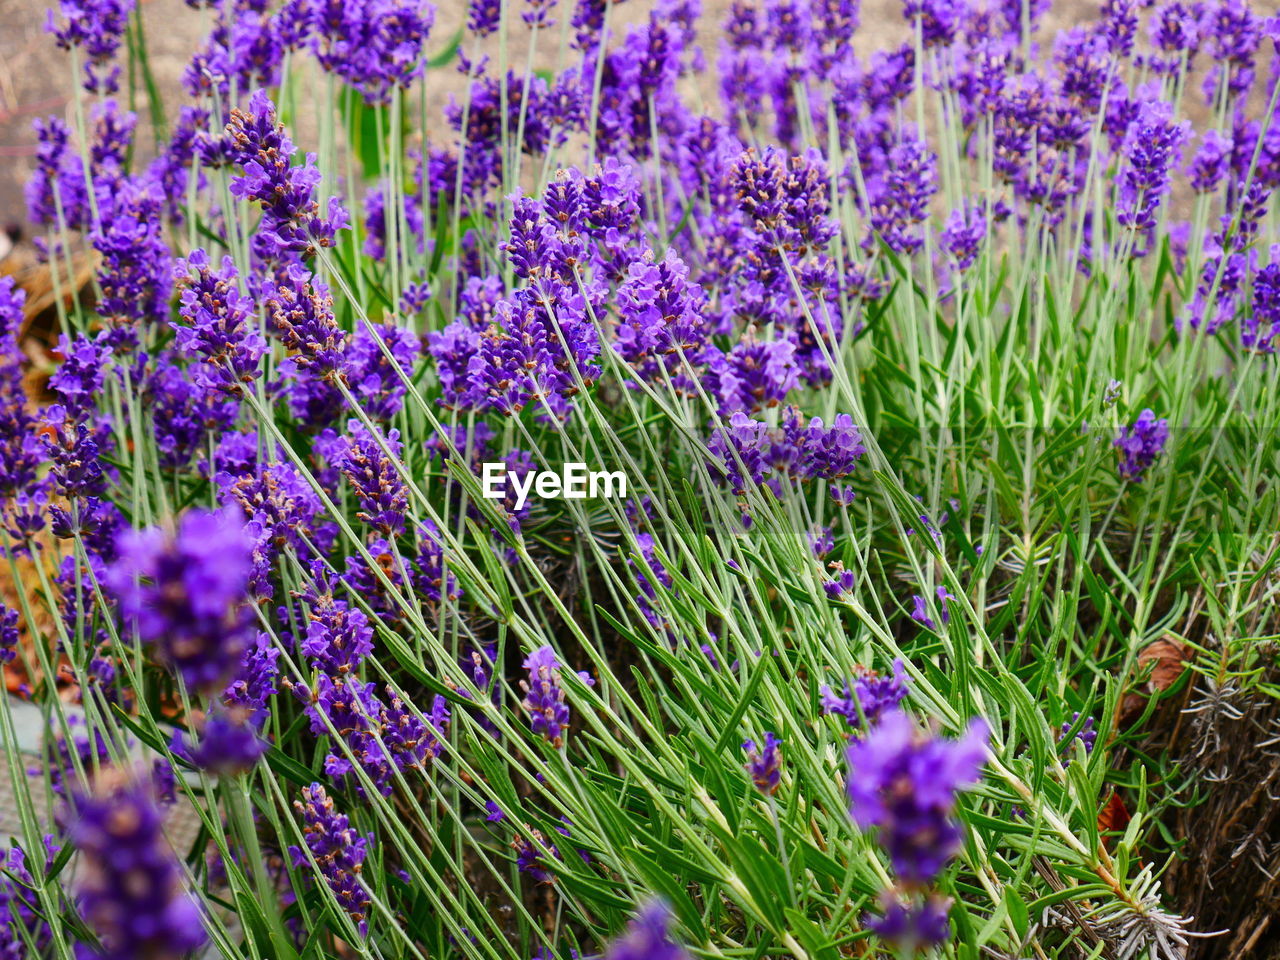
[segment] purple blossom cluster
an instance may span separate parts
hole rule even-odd
[[[756,789],[765,796],[771,796],[776,793],[780,784],[781,772],[781,760],[779,748],[781,741],[771,732],[766,732],[759,747],[754,740],[743,741],[742,748],[746,753],[748,760],[746,768]]]
[[[623,933],[609,944],[604,954],[604,960],[689,960],[689,953],[671,938],[670,928],[672,919],[671,910],[662,901],[654,901],[642,907]]]
[[[118,601],[121,617],[143,642],[154,645],[165,662],[191,690],[206,689],[228,679],[248,641],[250,614],[246,604],[251,568],[250,545],[239,510],[230,509],[215,513],[190,510],[172,532],[157,528],[123,533],[117,545],[118,561],[108,572],[108,585]]]
[[[523,665],[528,672],[528,679],[520,684],[525,694],[523,705],[528,714],[533,733],[545,739],[556,749],[562,748],[570,719],[570,709],[565,700],[566,693],[560,682],[562,665],[555,652],[550,646],[544,646],[535,650],[525,658]],[[580,671],[577,676],[588,686],[593,686],[595,681],[587,673]]]
[[[213,268],[205,250],[197,249],[178,265],[181,302],[179,313],[182,323],[174,325],[177,347],[200,358],[204,362],[192,370],[193,378],[198,386],[237,396],[261,375],[260,365],[267,348],[266,341],[256,329],[256,304],[241,287],[241,282],[231,257],[224,257],[220,270]]]
[[[255,251],[266,260],[283,260],[297,266],[296,258],[313,255],[317,247],[332,246],[337,232],[349,226],[348,216],[337,197],[330,197],[323,213],[315,193],[321,179],[314,155],[307,155],[303,163],[294,165],[296,150],[265,91],[259,90],[251,97],[247,110],[233,109],[223,135],[202,145],[205,156],[240,166],[242,173],[231,178],[229,189],[234,198],[260,206],[263,216],[253,237]]]
[[[175,734],[170,746],[174,755],[197,767],[218,775],[229,776],[250,770],[266,752],[267,744],[260,736],[252,720],[253,712],[239,706],[227,709],[218,709],[206,719],[197,737]]]
[[[314,783],[301,790],[301,797],[294,805],[302,819],[303,846],[290,846],[289,852],[295,867],[310,866],[313,861],[321,879],[328,887],[340,907],[355,923],[362,936],[367,933],[367,917],[371,898],[361,878],[361,867],[368,854],[373,835],[358,835],[347,816],[337,812],[333,801],[322,784]]]
[[[1162,453],[1169,438],[1168,420],[1164,418],[1157,419],[1152,410],[1145,408],[1133,424],[1122,427],[1114,442],[1120,458],[1118,469],[1120,476],[1127,481],[1140,482],[1147,471]]]
[[[1096,744],[1097,736],[1094,718],[1090,716],[1085,717],[1083,723],[1079,723],[1080,719],[1080,714],[1077,710],[1070,719],[1062,724],[1058,740],[1058,747],[1060,751],[1069,754],[1073,749],[1072,745],[1077,741],[1082,744],[1087,754],[1091,754]],[[1068,758],[1065,763],[1069,765],[1072,759]]]
[[[870,923],[880,936],[902,945],[908,954],[918,946],[938,943],[950,937],[945,902],[919,893],[934,882],[961,845],[962,831],[955,818],[956,791],[977,781],[986,755],[987,729],[981,720],[975,720],[961,739],[953,741],[919,731],[905,711],[890,709],[863,737],[851,739],[846,755],[849,767],[848,789],[853,819],[863,831],[875,831],[894,868],[902,890],[886,893],[884,914]]]
[[[112,62],[122,42],[129,18],[135,6],[135,0],[59,0],[57,15],[52,8],[48,11],[46,28],[55,38],[60,48],[67,49],[78,48],[83,58],[84,88],[92,93],[113,93],[117,90],[120,67]]]
[[[419,713],[394,686],[386,685],[380,695],[375,684],[359,679],[362,665],[374,651],[374,629],[366,613],[334,595],[334,586],[319,560],[314,563],[312,582],[296,596],[302,606],[298,616],[306,621],[305,635],[298,643],[299,652],[307,657],[316,675],[308,685],[284,682],[304,705],[313,735],[334,736],[342,743],[325,755],[324,772],[339,783],[351,783],[358,794],[366,792],[362,773],[382,796],[391,796],[397,779],[409,771],[423,769],[444,750],[443,736],[452,716],[446,699],[436,695],[427,711]],[[260,667],[246,660],[241,671],[274,669],[274,659]],[[248,699],[250,691],[247,685],[239,700]],[[232,703],[232,687],[223,698]]]
[[[411,770],[422,770],[443,751],[442,736],[451,717],[447,702],[437,695],[426,715],[419,715],[391,685],[384,688],[385,700],[377,695],[375,684],[343,675],[335,677],[322,673],[317,678],[308,711],[312,732],[318,736],[327,735],[332,728],[344,745],[332,751],[325,758],[325,773],[339,783],[352,782],[357,794],[364,795],[366,788],[356,771],[356,765],[382,796],[390,796],[397,780]],[[307,692],[298,686],[294,692],[301,696]]]
[[[738,411],[716,427],[708,442],[708,448],[717,459],[713,466],[736,493],[744,493],[749,485],[766,486],[779,496],[783,495],[783,478],[795,483],[805,480],[837,481],[851,475],[865,450],[859,430],[847,414],[836,415],[829,428],[816,416],[806,423],[794,407],[784,411],[781,427],[773,428]]]
[[[26,960],[28,937],[40,950],[46,947],[50,938],[49,927],[37,911],[33,892],[35,882],[26,864],[26,854],[20,846],[15,844],[4,854],[0,864],[5,874],[0,879],[0,915],[4,920],[0,925],[0,960]]]
[[[41,446],[34,429],[35,420],[30,411],[22,388],[23,358],[17,337],[22,325],[26,292],[16,287],[12,277],[0,278],[0,493],[4,506],[7,525],[15,526],[16,499],[38,494],[37,469],[42,459]],[[21,530],[10,532],[17,541],[25,540]]]
[[[81,944],[77,957],[177,957],[203,945],[206,939],[200,908],[184,887],[180,867],[164,835],[162,814],[148,783],[132,783],[120,772],[101,779],[93,794],[77,797],[68,837],[81,858],[77,896],[80,909],[101,946]]]
[[[291,0],[288,13],[297,18],[293,26],[300,32],[309,31],[312,51],[322,67],[345,80],[371,103],[387,103],[394,88],[404,89],[421,76],[425,66],[425,44],[434,22],[435,5],[422,0]]]
[[[842,717],[853,731],[872,729],[885,713],[896,708],[907,695],[907,685],[903,664],[899,659],[893,663],[893,672],[891,676],[883,676],[873,671],[865,669],[858,671],[851,682],[847,681],[843,684],[841,692],[837,693],[828,685],[823,685],[820,690],[822,709],[825,714]]]

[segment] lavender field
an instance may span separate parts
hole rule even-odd
[[[849,0],[446,0],[191,0],[160,18],[129,0],[58,0],[45,27],[47,76],[62,93],[36,121],[13,254],[0,250],[0,745],[0,960],[740,960],[934,957],[950,960],[1280,960],[1280,213],[1280,15],[1267,0],[897,0],[864,13]],[[199,37],[170,69],[177,37]]]

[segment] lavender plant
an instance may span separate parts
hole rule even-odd
[[[1280,21],[1242,0],[1107,1],[1098,9],[1017,0],[908,0],[873,44],[852,0],[736,0],[712,15],[696,0],[477,0],[438,10],[425,0],[218,0],[189,4],[210,30],[183,74],[180,107],[154,81],[143,8],[129,3],[63,0],[49,27],[72,94],[67,116],[44,119],[26,202],[54,287],[61,337],[43,393],[24,395],[23,290],[0,279],[0,515],[14,598],[0,612],[0,664],[15,678],[0,724],[21,829],[0,881],[0,951],[7,957],[466,958],[935,956],[1181,958],[1219,948],[1156,877],[1179,845],[1167,818],[1214,785],[1177,772],[1177,751],[1148,749],[1153,714],[1182,688],[1152,683],[1150,644],[1176,637],[1199,683],[1269,697],[1266,639],[1280,632],[1275,612],[1279,243],[1269,196],[1280,183]],[[19,749],[18,701],[34,703],[50,734],[38,760]],[[573,464],[598,472],[582,497],[570,492]],[[75,262],[94,264],[88,290],[74,290]],[[1139,720],[1124,704],[1155,688]]]

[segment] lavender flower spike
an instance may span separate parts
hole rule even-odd
[[[103,952],[86,948],[78,957],[145,958],[149,960],[178,960],[205,942],[199,907],[184,889],[180,870],[163,834],[161,813],[147,786],[127,782],[119,771],[107,771],[97,777],[97,793],[77,801],[78,817],[70,830],[70,839],[79,851],[82,882],[79,889],[80,910],[102,943]]]
[[[303,832],[307,850],[315,861],[320,873],[342,908],[356,923],[361,935],[367,934],[367,912],[371,900],[360,878],[361,868],[368,851],[369,837],[359,836],[351,826],[348,817],[335,811],[333,802],[321,784],[315,783],[302,789],[302,800],[293,804],[303,819]],[[291,846],[289,851],[295,866],[309,865],[309,857],[301,847]]]
[[[155,644],[164,658],[192,689],[206,688],[226,679],[237,664],[248,639],[249,613],[245,603],[252,566],[251,543],[244,530],[239,509],[231,508],[216,513],[194,510],[185,515],[173,533],[155,527],[141,531],[128,530],[117,539],[118,562],[107,572],[107,585],[119,601],[122,620],[135,626],[142,641]]]
[[[762,745],[758,748],[754,740],[743,741],[742,747],[748,757],[746,768],[756,788],[764,795],[771,796],[776,793],[780,783],[780,775],[781,761],[778,748],[781,742],[772,732],[766,732]]]
[[[847,752],[849,768],[848,790],[852,817],[863,830],[876,829],[901,881],[922,886],[935,879],[960,846],[962,832],[954,817],[956,793],[961,788],[976,781],[986,753],[987,729],[984,721],[974,720],[965,736],[955,742],[919,732],[908,715],[896,709],[885,714],[865,738],[852,740]]]
[[[689,960],[689,953],[670,938],[669,930],[671,915],[669,908],[661,900],[655,900],[644,906],[622,935],[613,941],[605,951],[604,960]]]
[[[1122,478],[1129,481],[1140,482],[1146,471],[1163,451],[1168,439],[1168,421],[1164,418],[1156,419],[1154,412],[1145,408],[1132,425],[1121,429],[1114,443],[1121,456],[1118,472]]]
[[[86,58],[84,88],[91,93],[112,93],[117,90],[120,67],[111,63],[120,46],[136,0],[59,0],[60,24],[52,9],[47,12],[46,30],[53,35],[61,49],[81,48]]]
[[[557,750],[563,743],[563,735],[569,724],[570,710],[565,701],[565,692],[559,683],[561,666],[552,647],[546,645],[532,652],[525,660],[523,665],[529,672],[528,680],[520,684],[526,695],[522,704],[529,713],[532,732],[548,739]],[[590,686],[595,682],[584,672],[579,672],[579,677]]]
[[[1140,231],[1150,230],[1156,224],[1156,210],[1169,189],[1170,169],[1177,161],[1190,130],[1189,121],[1174,122],[1172,105],[1157,101],[1143,104],[1137,118],[1130,126],[1123,151],[1127,163],[1119,179],[1119,200],[1117,218],[1120,225]]]
[[[907,695],[907,685],[902,660],[894,660],[893,675],[888,678],[863,667],[851,682],[844,682],[842,694],[838,695],[826,684],[820,688],[821,702],[824,714],[842,716],[851,728],[858,730],[863,727],[863,720],[868,729],[873,727],[884,713],[896,707]]]

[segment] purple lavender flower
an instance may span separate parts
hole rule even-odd
[[[496,32],[500,24],[501,16],[501,0],[470,0],[467,17],[467,28],[478,37],[486,37]]]
[[[24,356],[16,338],[22,328],[25,291],[16,287],[13,277],[2,277],[0,281],[0,497],[5,501],[16,495],[36,492],[37,469],[41,460],[42,446],[36,435],[34,419],[28,409],[27,397],[22,387]]]
[[[225,394],[196,383],[190,371],[175,364],[170,353],[157,357],[155,369],[148,372],[141,386],[142,395],[151,411],[160,465],[166,469],[184,470],[195,456],[206,451],[209,437],[231,428],[237,414],[237,404]]]
[[[244,603],[252,564],[249,542],[238,510],[232,509],[217,513],[189,510],[171,533],[160,528],[124,532],[117,543],[119,559],[107,573],[107,583],[119,602],[122,619],[133,627],[144,642],[156,644],[162,656],[192,690],[204,688],[224,680],[235,666],[248,639],[249,613]]]
[[[883,676],[871,670],[860,668],[851,682],[845,680],[841,695],[836,695],[828,684],[820,687],[821,702],[824,714],[842,716],[854,731],[873,728],[885,712],[896,708],[905,697],[908,691],[904,668],[901,660],[894,660],[892,676]]]
[[[862,738],[853,738],[847,752],[850,773],[848,783],[852,816],[862,830],[876,830],[900,880],[910,884],[926,884],[935,878],[960,846],[962,832],[954,817],[956,791],[976,781],[986,753],[987,729],[983,721],[975,719],[962,739],[952,741],[918,731],[908,714],[893,708]]]
[[[386,536],[403,532],[408,498],[407,488],[396,461],[401,452],[399,432],[393,428],[380,437],[376,436],[361,423],[352,420],[350,434],[341,438],[334,452],[334,466],[342,471],[359,503],[358,518]],[[384,444],[390,456],[383,452]]]
[[[118,86],[119,66],[111,63],[121,44],[135,0],[59,0],[60,25],[52,9],[48,11],[46,30],[56,38],[59,47],[65,50],[80,48],[85,56],[84,69],[85,73],[84,88],[91,93],[114,93]]]
[[[832,527],[814,525],[806,533],[810,551],[816,559],[820,559],[830,553],[835,546]]]
[[[554,860],[563,860],[559,850],[541,831],[526,824],[525,828],[529,831],[531,838],[518,833],[511,843],[516,853],[516,863],[519,871],[528,875],[538,884],[548,884],[554,882],[554,876],[547,858]]]
[[[229,102],[233,88],[241,94],[247,91],[278,86],[285,49],[296,46],[289,34],[289,4],[280,12],[271,16],[251,3],[219,3],[213,29],[187,66],[182,76],[183,87],[196,100],[212,94],[225,103]]]
[[[1119,200],[1116,219],[1121,225],[1139,231],[1148,231],[1155,225],[1157,208],[1170,187],[1170,169],[1177,161],[1190,129],[1190,121],[1172,122],[1172,105],[1159,101],[1151,101],[1142,105],[1137,119],[1131,124],[1122,150],[1125,162],[1119,181]]]
[[[355,922],[361,935],[367,935],[367,914],[371,900],[360,877],[362,865],[367,855],[372,835],[361,836],[351,826],[347,816],[336,812],[332,801],[322,785],[315,782],[301,791],[302,799],[293,804],[303,820],[302,828],[306,849],[293,845],[288,849],[295,867],[309,866],[313,858],[321,877],[334,895],[339,905]]]
[[[348,226],[348,216],[337,199],[331,196],[324,215],[314,194],[321,178],[314,155],[308,155],[302,164],[292,164],[296,151],[283,126],[277,121],[275,108],[265,92],[260,90],[251,97],[248,111],[233,109],[218,150],[243,167],[242,175],[232,177],[229,186],[232,196],[257,203],[265,212],[255,237],[255,249],[267,258],[279,258],[289,254],[309,256],[316,247],[332,246],[336,232]]]
[[[738,411],[730,417],[727,423],[716,427],[708,441],[708,449],[716,459],[716,465],[735,493],[744,494],[749,483],[757,485],[764,483],[767,472],[770,468],[773,445],[767,425],[753,419]]]
[[[1101,31],[1106,40],[1108,49],[1119,58],[1126,58],[1132,55],[1138,23],[1135,0],[1104,0],[1101,10]]]
[[[334,599],[330,591],[318,591],[304,595],[311,608],[305,636],[300,645],[301,652],[310,659],[317,670],[332,676],[337,676],[356,672],[361,664],[373,651],[373,629],[364,613],[358,609],[351,608],[345,601]]]
[[[208,126],[208,112],[199,107],[187,105],[180,108],[178,118],[168,142],[161,145],[158,154],[147,168],[146,179],[163,200],[166,214],[176,226],[185,223],[184,208],[188,198],[188,189],[194,174],[197,187],[203,185],[202,175],[197,171],[192,173],[199,134]]]
[[[1145,473],[1163,451],[1169,436],[1168,421],[1164,418],[1157,419],[1152,409],[1144,409],[1132,425],[1121,428],[1114,444],[1120,454],[1119,473],[1122,479],[1140,483]]]
[[[1077,740],[1083,744],[1086,754],[1091,754],[1096,743],[1097,733],[1093,716],[1086,717],[1084,723],[1072,734],[1072,728],[1079,722],[1080,714],[1077,710],[1069,720],[1062,724],[1058,740],[1058,750],[1069,754],[1072,750],[1072,744]],[[1072,759],[1068,758],[1065,765],[1069,765]]]
[[[1241,343],[1246,349],[1268,354],[1276,352],[1277,342],[1280,338],[1280,245],[1273,245],[1271,249],[1271,262],[1257,272],[1253,280],[1252,310],[1246,312],[1242,318]]]
[[[525,0],[525,8],[521,13],[522,20],[531,28],[546,28],[554,25],[555,21],[549,14],[557,5],[557,0]]]
[[[442,738],[451,717],[447,699],[438,695],[432,698],[431,711],[425,715],[425,721],[407,706],[401,695],[388,685],[385,689],[387,703],[378,716],[380,736],[393,764],[401,771],[412,768],[420,768],[443,752],[444,746]]]
[[[412,578],[415,589],[420,598],[432,603],[456,600],[463,594],[454,575],[446,565],[443,537],[437,525],[428,517],[418,529],[418,548],[414,572]]]
[[[162,231],[161,198],[148,186],[128,177],[114,191],[110,205],[100,211],[99,221],[89,240],[101,256],[98,272],[100,294],[98,313],[112,323],[126,324],[130,321],[155,321],[166,315],[171,287],[172,259]]]
[[[642,592],[635,598],[638,606],[648,622],[657,629],[667,630],[667,622],[655,605],[658,598],[655,582],[670,590],[674,582],[670,574],[657,555],[655,542],[652,534],[637,531],[635,535],[639,554],[644,565],[643,570],[631,559],[626,562]]]
[[[198,737],[185,736],[180,732],[174,734],[171,748],[175,755],[184,759],[201,769],[223,776],[229,776],[250,770],[265,753],[268,747],[252,721],[252,712],[243,708],[226,708],[217,710],[208,717]]]
[[[882,899],[883,914],[878,917],[867,917],[864,924],[882,939],[897,945],[902,956],[909,956],[941,944],[950,938],[951,931],[948,917],[950,900],[933,896],[905,902],[898,896],[888,892]]]
[[[356,774],[357,768],[365,774],[377,792],[384,796],[391,796],[397,778],[409,769],[420,769],[442,752],[444,731],[451,717],[446,700],[438,696],[434,699],[430,713],[422,717],[407,706],[398,692],[390,686],[385,687],[386,703],[378,697],[373,683],[362,682],[349,675],[334,678],[322,673],[317,676],[314,690],[300,686],[293,687],[294,694],[306,704],[312,732],[319,736],[333,731],[346,745],[329,753],[325,758],[324,771],[337,780],[353,780],[356,795],[367,797],[364,781]]]
[[[776,793],[780,783],[781,760],[778,749],[781,742],[772,732],[765,732],[762,744],[758,747],[754,740],[743,741],[742,749],[747,753],[748,761],[745,767],[757,790],[768,797]]]
[[[1195,190],[1201,193],[1210,193],[1216,190],[1229,172],[1233,143],[1230,137],[1225,137],[1216,130],[1209,130],[1204,135],[1201,145],[1189,165],[1187,173]]]
[[[476,399],[473,395],[468,372],[472,357],[477,356],[480,350],[481,334],[466,322],[459,320],[446,326],[443,330],[428,332],[427,337],[427,350],[433,359],[441,390],[440,405],[448,409],[466,408],[475,405]]]
[[[0,602],[0,666],[11,663],[16,659],[19,640],[18,613]]]
[[[83,166],[79,156],[70,146],[70,129],[64,121],[55,116],[44,120],[38,119],[32,124],[37,136],[35,170],[24,186],[29,218],[35,223],[54,225],[62,224],[69,228],[79,228],[87,222],[88,205]]]
[[[608,945],[604,954],[604,960],[689,960],[689,955],[685,949],[673,941],[670,934],[672,915],[666,904],[659,900],[654,900],[642,907],[625,932]]]
[[[51,467],[48,479],[51,492],[78,502],[75,518],[60,507],[50,507],[56,537],[70,538],[77,532],[91,532],[97,519],[106,519],[105,514],[100,514],[99,507],[108,508],[97,499],[105,492],[104,470],[100,456],[105,446],[110,450],[110,439],[105,423],[94,429],[77,418],[88,415],[86,410],[54,404],[44,409],[40,424],[40,439]],[[84,401],[69,389],[67,394],[76,400],[78,405]]]
[[[708,349],[708,370],[704,381],[711,396],[719,398],[720,404],[718,412],[721,416],[730,416],[736,412],[751,414],[779,405],[799,383],[799,369],[796,360],[796,344],[789,339],[759,340],[750,329],[742,340],[727,354]]]
[[[426,282],[415,282],[407,284],[402,292],[398,304],[401,314],[411,317],[423,313],[432,296],[432,290]]]
[[[49,387],[56,392],[68,419],[80,423],[94,413],[95,402],[105,383],[106,364],[113,351],[108,335],[105,331],[92,338],[82,332],[73,340],[64,332],[59,341],[58,350],[63,360],[49,380]]]
[[[838,599],[843,595],[852,592],[856,580],[854,571],[846,570],[842,561],[834,561],[829,564],[829,568],[833,571],[832,577],[823,582],[823,589],[831,599]]]
[[[924,47],[948,46],[955,41],[963,14],[968,12],[965,4],[956,0],[906,0],[903,7],[903,16],[916,25]]]
[[[418,338],[409,331],[392,323],[378,325],[362,325],[348,341],[345,353],[346,375],[352,391],[366,414],[374,420],[389,421],[401,408],[408,388],[401,376],[411,377],[420,348]],[[384,345],[390,356],[383,353]]]
[[[818,417],[811,418],[807,425],[793,407],[783,419],[783,433],[785,440],[794,451],[794,461],[791,470],[799,477],[810,479],[837,480],[853,473],[857,462],[865,452],[860,433],[848,414],[837,414],[828,429]]]
[[[277,691],[277,679],[279,675],[278,660],[280,653],[274,646],[266,633],[260,632],[252,644],[246,646],[233,678],[222,694],[222,703],[231,708],[239,708],[251,711],[252,720],[260,728],[265,720],[269,700]]]
[[[957,268],[961,271],[967,270],[976,258],[982,242],[986,237],[988,228],[986,212],[981,206],[966,204],[955,209],[949,214],[939,238],[940,246],[955,260]]]
[[[282,279],[268,283],[262,293],[261,300],[269,321],[292,354],[280,366],[281,373],[304,383],[330,384],[344,372],[345,335],[334,318],[332,297],[326,285],[318,279],[310,276],[302,265],[296,262],[289,265]]]
[[[321,66],[344,79],[359,91],[368,103],[387,103],[394,87],[408,88],[425,70],[425,44],[434,22],[435,5],[421,0],[313,0],[311,25],[313,50]]]
[[[651,255],[631,263],[626,279],[617,290],[619,320],[614,348],[647,379],[656,379],[661,369],[672,372],[681,364],[681,353],[689,363],[695,360],[707,342],[707,331],[703,313],[705,299],[700,286],[688,280],[688,268],[671,247],[661,261],[654,264]]]
[[[1252,85],[1257,52],[1262,42],[1262,18],[1255,14],[1246,0],[1221,0],[1216,7],[1203,16],[1202,25],[1210,53],[1216,63],[1205,79],[1205,96],[1212,104],[1217,98],[1218,86],[1225,77],[1228,89],[1234,95],[1245,93]]]
[[[928,613],[928,607],[924,597],[917,595],[912,595],[913,609],[911,615],[912,619],[931,631],[937,631],[937,626]],[[938,586],[936,590],[937,602],[943,624],[949,623],[950,613],[945,601],[954,598],[947,590],[945,586]],[[928,530],[932,523],[925,517],[920,518]]]
[[[332,543],[334,526],[323,522],[324,511],[320,500],[302,474],[290,464],[283,462],[266,464],[248,463],[241,467],[231,464],[213,477],[224,505],[238,505],[248,519],[245,532],[252,540],[253,571],[250,581],[251,594],[256,600],[268,599],[274,595],[272,566],[283,549],[287,548],[302,549],[305,537],[322,550]]]
[[[4,855],[2,865],[6,875],[0,875],[0,957],[0,960],[26,960],[29,956],[25,934],[31,937],[38,952],[44,950],[52,937],[47,922],[31,907],[35,899],[29,891],[37,886],[26,865],[25,851],[15,843]],[[52,836],[46,836],[46,843],[50,846],[49,861],[57,848],[52,846]]]
[[[1159,73],[1171,73],[1180,66],[1181,56],[1184,52],[1188,54],[1188,63],[1198,47],[1200,36],[1200,18],[1179,0],[1168,0],[1158,6],[1148,23],[1148,29],[1153,45],[1163,53],[1164,57],[1152,58],[1152,68]]]
[[[528,281],[536,281],[551,269],[557,246],[556,230],[554,224],[542,217],[542,204],[535,199],[515,195],[509,198],[512,204],[513,212],[510,224],[510,239],[501,245],[516,277]]]
[[[233,396],[239,396],[246,386],[261,375],[260,363],[266,351],[266,341],[255,329],[255,306],[251,298],[240,290],[240,280],[231,258],[224,257],[221,271],[214,270],[204,249],[195,249],[178,266],[182,324],[174,324],[177,348],[200,357],[203,362],[191,370],[199,385],[221,390]]]
[[[928,206],[938,189],[937,160],[922,140],[908,136],[889,151],[883,172],[867,186],[871,206],[870,223],[875,232],[893,252],[906,255],[914,253],[923,243],[918,226],[927,218]]]
[[[565,691],[560,685],[561,664],[551,646],[547,645],[537,649],[527,656],[523,664],[529,675],[527,681],[521,681],[521,688],[525,694],[523,705],[529,715],[532,732],[546,739],[557,749],[563,745],[563,737],[569,726],[570,710],[565,701]],[[594,681],[588,674],[580,671],[578,675],[589,686],[594,685]]]
[[[468,360],[467,373],[471,395],[507,415],[517,413],[530,403],[545,401],[554,415],[562,417],[568,414],[567,398],[577,392],[578,387],[571,373],[571,364],[576,364],[583,379],[590,384],[599,374],[601,369],[593,363],[599,352],[599,343],[594,328],[585,315],[560,314],[553,323],[545,305],[533,290],[523,287],[510,298],[499,302],[494,321],[480,337],[478,351]]]
[[[127,782],[119,772],[111,771],[99,776],[94,794],[77,798],[69,838],[79,852],[79,907],[86,920],[101,941],[105,952],[85,948],[86,957],[142,957],[177,960],[206,942],[200,908],[184,887],[181,872],[162,830],[162,816],[148,785]]]

